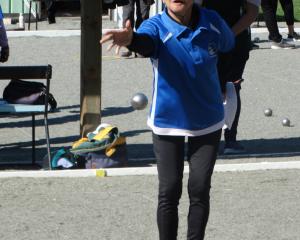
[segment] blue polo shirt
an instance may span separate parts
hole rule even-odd
[[[234,44],[234,35],[228,26],[215,11],[199,8],[199,20],[196,28],[192,29],[188,27],[181,25],[168,16],[166,9],[161,13],[143,22],[136,32],[146,34],[152,38],[155,46],[155,50],[151,57],[154,74],[152,102],[150,111],[147,122],[155,134],[164,135],[187,136],[197,136],[207,134],[215,131],[221,128],[224,124],[224,113],[223,100],[217,70],[217,55],[218,51],[226,52],[233,48]]]
[[[0,4],[0,20],[4,19],[3,18],[3,14],[2,9]]]

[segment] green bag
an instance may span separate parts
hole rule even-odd
[[[71,151],[67,148],[62,148],[58,150],[51,153],[52,158],[51,159],[51,169],[55,170],[68,169],[78,169],[85,168],[85,162],[86,162],[85,158],[79,155],[76,155],[70,152]],[[49,164],[47,160],[47,155],[44,159],[44,169],[49,168]]]

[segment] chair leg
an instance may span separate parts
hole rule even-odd
[[[38,4],[36,3],[35,5],[36,9],[35,7],[36,17],[36,22],[35,20],[36,24],[36,30],[38,30]]]
[[[35,115],[36,114],[32,113],[32,165],[34,165],[36,161],[36,157],[35,144]]]
[[[44,118],[45,132],[46,136],[47,148],[47,152],[49,167],[50,170],[52,170],[51,162],[51,158],[50,145],[49,134],[48,119],[46,114],[45,113]]]
[[[28,25],[28,30],[30,30],[31,16],[32,5],[32,1],[30,1],[29,4],[29,12]]]

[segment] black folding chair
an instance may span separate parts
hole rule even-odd
[[[28,16],[29,16],[28,21],[28,30],[30,30],[31,20],[32,8],[33,10],[32,5],[34,2],[35,4],[35,9],[34,7],[35,15],[35,27],[36,25],[35,29],[38,30],[38,21],[39,17],[38,8],[38,3],[40,3],[41,5],[42,0],[29,0],[29,7],[28,11],[29,9]]]
[[[5,103],[0,104],[0,115],[26,115],[31,114],[32,118],[32,164],[34,165],[36,161],[35,142],[35,114],[44,114],[44,124],[46,137],[47,151],[50,171],[51,169],[50,141],[49,138],[48,115],[48,107],[49,96],[50,80],[52,76],[52,65],[47,65],[45,66],[0,66],[0,80],[20,79],[25,80],[32,80],[41,79],[46,80],[46,86],[45,105],[18,104]]]

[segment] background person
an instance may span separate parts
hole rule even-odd
[[[288,32],[287,39],[289,40],[296,41],[300,41],[300,34],[296,32],[295,33],[294,24],[295,20],[294,15],[294,9],[293,0],[280,0],[281,5],[284,12],[284,15],[286,23],[288,28]]]
[[[219,53],[218,71],[221,82],[233,82],[235,86],[237,97],[237,109],[234,121],[231,128],[224,131],[225,144],[224,149],[224,154],[228,154],[241,153],[245,151],[244,147],[237,141],[237,131],[241,109],[241,101],[240,92],[243,79],[242,77],[246,63],[249,58],[249,52],[252,47],[251,41],[250,26],[255,20],[258,14],[260,0],[246,0],[246,4],[244,0],[228,0],[224,1],[216,0],[203,0],[203,6],[216,11],[221,15],[231,28],[235,35],[236,43],[234,49],[227,53]],[[225,93],[225,89],[223,88],[223,92]]]
[[[279,32],[276,15],[278,0],[261,0],[261,5],[263,12],[264,19],[268,30],[269,32],[269,38],[272,42],[271,47],[273,49],[291,49],[295,48],[295,45],[289,42],[285,39],[282,36]],[[281,5],[284,12],[285,19],[288,26],[289,33],[287,37],[291,39],[289,40],[299,40],[299,36],[294,30],[294,15],[293,4],[292,0],[280,0]]]
[[[222,128],[224,124],[224,115],[223,98],[217,71],[218,51],[229,51],[234,45],[234,35],[228,26],[216,12],[201,8],[194,4],[192,0],[179,1],[171,0],[165,0],[166,6],[163,12],[147,20],[134,33],[128,20],[126,23],[126,28],[107,31],[103,36],[100,43],[111,41],[108,49],[115,47],[117,54],[121,46],[125,46],[130,50],[151,58],[153,66],[154,77],[152,105],[147,122],[153,133],[153,146],[157,162],[159,185],[157,219],[160,240],[177,240],[178,216],[178,206],[182,191],[182,182],[184,165],[185,145],[185,138],[187,138],[187,156],[190,168],[188,184],[188,190],[190,202],[188,218],[188,228],[187,239],[204,239],[205,230],[209,215],[211,179],[219,145]]]
[[[9,48],[7,36],[5,27],[3,21],[3,15],[1,5],[0,6],[0,52],[0,62],[6,62],[8,60],[9,56]]]
[[[49,24],[53,24],[56,23],[55,15],[56,13],[56,1],[54,0],[44,0],[45,2],[45,6],[46,6],[48,22]]]
[[[132,28],[138,29],[142,22],[147,19],[149,18],[150,8],[151,6],[154,2],[154,0],[129,0],[129,4],[123,6],[123,25],[125,28],[125,24],[127,20],[131,20],[130,21]],[[129,57],[132,55],[132,51],[127,50],[129,51],[122,52],[121,55],[123,57]],[[136,20],[135,17],[135,13],[136,15]]]

